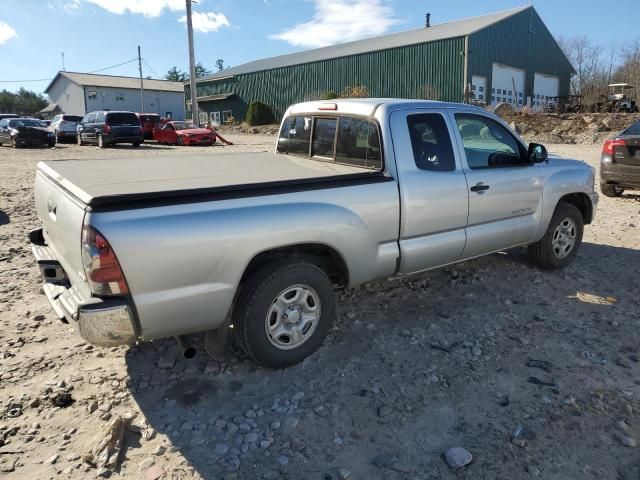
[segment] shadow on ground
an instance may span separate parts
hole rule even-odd
[[[580,412],[580,435],[575,435],[576,417],[555,409],[567,396],[587,402],[593,389],[612,389],[612,369],[630,388],[638,366],[626,357],[619,368],[611,354],[638,350],[636,286],[630,281],[621,282],[621,265],[640,265],[640,251],[586,243],[572,266],[550,273],[529,266],[523,248],[399,280],[370,284],[353,292],[341,292],[336,325],[321,350],[293,368],[277,371],[260,368],[237,354],[220,366],[202,353],[192,360],[182,360],[173,340],[143,344],[126,355],[134,397],[152,427],[171,441],[203,479],[218,479],[235,470],[240,478],[337,479],[337,468],[346,466],[355,478],[457,478],[440,457],[446,448],[458,445],[468,448],[477,458],[467,469],[465,478],[515,478],[526,475],[523,456],[534,458],[544,446],[544,479],[581,478],[585,461],[593,461],[602,478],[612,478],[605,461],[580,460],[591,455],[601,459],[603,450],[588,439],[599,437],[605,415],[588,416],[586,408]],[[509,444],[509,433],[519,421],[537,433],[526,452]],[[633,449],[606,448],[616,465],[632,465]],[[529,368],[525,362],[531,357],[547,360],[553,367],[549,371]],[[579,292],[607,301],[601,303],[582,301]],[[159,359],[174,361],[172,368],[157,368]],[[619,405],[612,399],[607,409]],[[568,451],[575,460],[567,464]]]

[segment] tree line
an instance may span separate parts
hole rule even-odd
[[[616,83],[626,83],[640,87],[640,37],[620,45],[613,43],[606,47],[595,43],[586,35],[577,35],[568,37],[558,37],[558,43],[576,70],[576,74],[571,79],[571,93],[575,95],[582,95],[582,104],[591,105],[602,101],[602,96],[607,94],[609,84]]]
[[[21,115],[31,115],[47,106],[49,101],[41,94],[28,90],[24,88],[20,88],[16,94],[5,89],[0,92],[0,113],[13,113]]]
[[[190,76],[188,72],[183,71],[178,69],[175,65],[168,70],[164,76],[164,79],[167,80],[179,82],[184,82],[189,80]],[[204,77],[213,73],[211,70],[206,67],[199,61],[195,66],[196,78]],[[222,71],[224,69],[229,67],[224,67],[224,60],[219,58],[216,62],[216,67],[218,71]]]

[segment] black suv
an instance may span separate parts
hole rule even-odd
[[[96,143],[101,148],[110,145],[120,143],[131,143],[134,147],[138,147],[143,141],[142,132],[140,122],[135,113],[123,111],[94,111],[86,114],[78,125],[77,132],[77,141],[78,145],[82,145],[86,143]]]

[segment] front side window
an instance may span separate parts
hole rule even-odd
[[[420,170],[437,171],[451,171],[455,170],[455,159],[450,136],[444,117],[440,114],[434,113],[426,113],[422,114],[408,115],[407,121],[412,148],[416,165]]]
[[[490,119],[482,116],[467,114],[455,114],[456,122],[462,139],[469,168],[474,169],[504,167],[528,164],[519,144],[513,135],[509,133],[505,127]]]

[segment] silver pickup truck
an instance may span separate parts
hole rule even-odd
[[[35,203],[43,227],[30,233],[33,251],[45,279],[44,289],[58,316],[75,326],[84,339],[97,345],[120,345],[173,336],[181,340],[188,333],[207,331],[223,339],[231,331],[242,349],[258,363],[277,368],[297,363],[319,348],[331,325],[335,311],[334,286],[351,287],[370,281],[419,272],[517,246],[528,245],[532,262],[545,269],[562,268],[574,260],[582,240],[583,226],[593,221],[597,201],[593,169],[580,161],[548,157],[543,145],[524,143],[501,119],[481,109],[465,105],[423,101],[370,99],[304,103],[291,106],[283,118],[275,153],[175,156],[129,159],[49,161],[39,164],[35,185]]]

